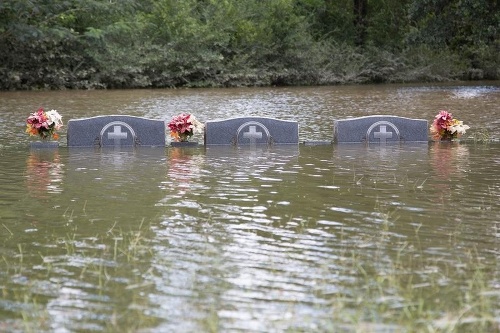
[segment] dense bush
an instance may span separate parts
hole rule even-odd
[[[0,89],[85,89],[108,88],[263,86],[272,85],[313,85],[384,82],[433,81],[461,79],[499,79],[500,42],[499,38],[500,12],[496,1],[477,0],[269,0],[123,0],[119,1],[77,0],[52,1],[42,0],[5,0],[0,3]]]

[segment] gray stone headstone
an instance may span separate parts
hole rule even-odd
[[[335,143],[377,143],[381,144],[401,142],[428,142],[428,121],[420,119],[412,119],[403,117],[379,115],[369,116],[356,118],[352,118],[334,121],[334,129],[333,134]]]
[[[79,119],[73,119],[68,121],[67,136],[67,147],[112,146],[165,146],[165,140],[166,126],[164,120],[156,120],[133,116],[115,115],[101,116]]]
[[[243,117],[217,121],[208,121],[205,125],[205,145],[240,145],[281,144],[299,144],[298,123],[293,121],[287,121],[270,118],[252,117]]]

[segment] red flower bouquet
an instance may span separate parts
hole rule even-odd
[[[203,133],[204,125],[196,119],[193,115],[183,113],[173,117],[171,121],[169,122],[168,127],[170,130],[170,134],[173,139],[178,142],[188,141],[191,136],[196,133]]]

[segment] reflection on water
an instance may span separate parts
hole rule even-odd
[[[332,119],[375,113],[389,113],[407,117],[432,119],[438,109],[449,108],[468,124],[489,129],[498,138],[499,88],[490,85],[483,87],[453,87],[382,86],[211,90],[67,92],[39,93],[1,93],[0,116],[3,136],[0,140],[0,331],[15,332],[196,332],[326,332],[497,331],[499,317],[500,181],[498,177],[500,148],[499,144],[449,143],[368,145],[358,144],[284,147],[112,148],[61,148],[51,151],[30,151],[23,131],[25,111],[36,102],[67,112],[64,119],[122,112],[140,116],[167,118],[181,111],[193,112],[202,120],[243,115],[260,115],[299,120],[302,140],[330,139]],[[20,135],[12,124],[19,124]]]
[[[162,189],[172,193],[163,199],[163,201],[167,201],[172,195],[172,198],[180,198],[188,192],[200,190],[197,181],[201,176],[205,159],[204,154],[200,154],[199,150],[180,148],[177,147],[168,149],[168,155],[167,162],[168,166],[167,173],[167,178],[169,181],[162,182]]]
[[[68,154],[67,187],[65,193],[66,198],[70,200],[68,210],[75,213],[79,212],[88,218],[94,223],[101,221],[95,228],[101,228],[111,227],[115,222],[120,225],[129,221],[140,221],[146,217],[154,216],[158,212],[154,208],[155,204],[163,194],[163,182],[167,170],[165,148],[153,148],[139,149],[130,147],[121,149],[109,148],[93,149],[95,148],[69,149]]]
[[[26,162],[26,186],[29,192],[32,196],[40,199],[46,197],[47,193],[62,193],[62,184],[64,176],[64,166],[61,162],[61,160],[58,149],[43,149],[41,150],[31,150]]]
[[[468,162],[469,150],[468,146],[459,144],[458,142],[447,142],[445,143],[437,142],[432,144],[430,149],[432,157],[432,166],[437,176],[445,181],[449,181],[452,176],[458,177],[463,176],[463,173],[467,171],[469,167]]]
[[[435,181],[430,185],[434,187],[439,194],[439,202],[443,203],[446,200],[452,200],[453,192],[458,190],[454,187],[463,187],[467,181],[467,174],[470,170],[469,159],[469,149],[466,145],[462,145],[456,142],[447,142],[445,143],[437,142],[432,145],[430,150],[431,158],[431,162],[433,173],[437,176]]]

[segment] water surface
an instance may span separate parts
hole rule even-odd
[[[104,114],[126,114],[167,120],[178,112],[193,112],[201,121],[244,115],[266,116],[299,122],[301,140],[331,140],[333,119],[375,114],[388,114],[432,120],[439,109],[447,109],[472,127],[469,133],[486,128],[494,140],[498,139],[500,88],[489,83],[478,85],[411,86],[401,85],[348,87],[173,90],[23,92],[1,92],[0,187],[0,331],[32,332],[219,332],[341,332],[464,331],[496,331],[500,320],[499,228],[500,214],[500,147],[498,143],[463,142],[392,145],[344,145],[267,147],[131,148],[66,148],[64,129],[58,150],[30,150],[23,126],[26,116],[40,106],[57,109],[65,120]]]

